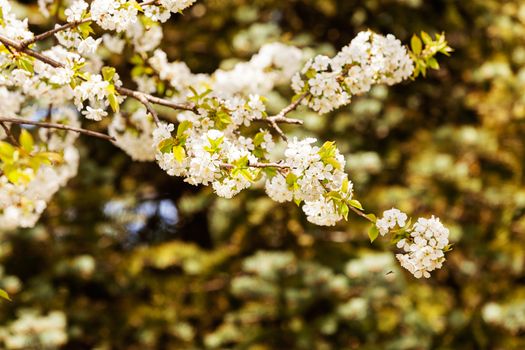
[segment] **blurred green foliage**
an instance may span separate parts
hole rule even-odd
[[[29,338],[35,349],[55,348],[46,344],[63,344],[63,349],[469,349],[525,349],[525,185],[525,2],[518,0],[425,1],[421,0],[202,0],[166,26],[164,48],[172,58],[186,61],[194,71],[209,72],[249,58],[264,42],[279,40],[310,48],[314,52],[332,53],[350,41],[357,32],[369,28],[381,33],[392,33],[408,44],[412,35],[423,30],[431,34],[445,32],[455,54],[443,60],[439,71],[429,71],[426,78],[391,88],[377,87],[368,95],[356,98],[349,107],[324,117],[299,109],[294,116],[305,119],[305,129],[287,128],[293,134],[335,140],[348,159],[348,171],[363,205],[378,212],[396,206],[416,216],[438,215],[451,230],[454,246],[443,269],[434,273],[430,280],[416,280],[397,265],[391,245],[380,239],[370,246],[366,223],[357,217],[330,230],[309,225],[295,206],[274,203],[260,191],[245,192],[231,200],[217,199],[209,189],[193,187],[165,174],[153,164],[135,164],[121,152],[103,141],[82,140],[83,161],[78,176],[55,198],[36,228],[3,235],[0,245],[1,264],[0,287],[8,291],[14,302],[0,302],[0,340],[5,348]],[[286,104],[292,92],[281,91],[268,97],[274,111]],[[125,56],[108,58],[125,79],[128,67]],[[29,16],[39,22],[35,2],[28,2]]]

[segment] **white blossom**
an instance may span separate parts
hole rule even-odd
[[[441,267],[445,259],[444,254],[445,250],[449,243],[449,230],[443,226],[439,219],[433,216],[429,219],[419,218],[411,230],[409,237],[401,240],[396,245],[405,251],[405,254],[397,254],[396,256],[402,266],[408,270],[417,278],[423,277],[430,278],[430,272]]]
[[[397,226],[402,229],[405,225],[407,220],[407,215],[396,208],[392,208],[383,212],[383,217],[376,221],[376,226],[382,236],[386,235],[390,230]]]

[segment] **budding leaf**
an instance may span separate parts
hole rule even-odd
[[[13,159],[14,151],[15,153],[15,148],[10,144],[6,142],[2,141],[0,141],[0,159],[5,162],[7,162]]]
[[[111,82],[113,79],[116,72],[115,68],[106,66],[102,68],[102,74],[105,81]]]
[[[26,129],[22,129],[21,134],[20,132],[19,140],[20,144],[25,151],[29,153],[32,152],[34,145],[34,141],[32,136]]]
[[[184,134],[186,130],[187,130],[192,126],[192,122],[188,121],[184,121],[180,123],[177,129],[177,138],[181,138]]]
[[[436,70],[439,69],[439,64],[435,58],[433,57],[431,57],[428,61],[427,63],[429,67]]]
[[[22,183],[26,184],[30,182],[32,179],[32,177],[20,169],[15,165],[11,164],[7,164],[3,166],[3,171],[5,175],[10,182],[14,184],[18,184]]]
[[[175,145],[175,140],[171,138],[161,141],[158,145],[158,150],[163,153],[169,153],[171,152]]]
[[[340,213],[344,218],[347,222],[348,219],[349,209],[348,205],[347,205],[343,202],[342,201],[340,209]]]
[[[417,55],[418,55],[421,53],[422,49],[422,43],[418,36],[414,34],[411,39],[411,47],[413,52]]]
[[[366,214],[366,217],[371,221],[374,223],[377,221],[377,217],[374,214],[370,213],[371,214]]]
[[[379,231],[375,224],[371,226],[368,232],[368,235],[371,242],[372,243],[376,240],[379,235]]]
[[[12,301],[7,292],[2,289],[0,289],[0,297],[9,301]]]
[[[363,210],[363,208],[360,202],[356,200],[350,200],[349,203],[351,206],[360,210]]]
[[[432,39],[426,32],[422,31],[421,33],[421,37],[423,41],[426,45],[430,45],[432,43]]]
[[[118,113],[119,111],[119,103],[117,98],[115,94],[113,93],[112,93],[108,95],[108,100],[113,111],[113,112]]]
[[[186,153],[184,147],[180,146],[177,146],[173,147],[173,153],[176,160],[180,163],[185,159],[186,155]]]

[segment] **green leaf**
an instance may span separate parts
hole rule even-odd
[[[12,164],[7,164],[3,166],[3,171],[5,175],[11,183],[16,184],[25,183],[25,184],[31,181],[32,177],[26,173],[24,172],[16,166]]]
[[[426,32],[422,31],[421,32],[421,37],[423,41],[426,45],[430,45],[432,43],[432,39]]]
[[[115,94],[113,93],[112,93],[108,95],[108,100],[113,111],[113,112],[118,113],[119,111],[120,106],[117,98]]]
[[[356,200],[350,200],[349,199],[348,204],[355,208],[360,209],[358,210],[363,210],[363,208],[360,202]]]
[[[12,301],[7,292],[2,289],[0,289],[0,297],[9,301]]]
[[[327,198],[335,200],[341,200],[341,194],[339,192],[335,191],[330,191],[332,192],[328,192],[326,195]]]
[[[21,134],[20,132],[19,140],[20,144],[25,151],[29,153],[31,153],[34,147],[34,141],[32,136],[26,129],[22,129]]]
[[[260,132],[258,133],[257,133],[253,140],[254,146],[259,147],[264,141],[264,137],[265,133],[261,132]]]
[[[271,167],[267,167],[262,169],[262,172],[264,172],[268,178],[272,178],[277,175],[278,172],[276,168]]]
[[[6,142],[2,141],[0,141],[0,159],[5,162],[13,159],[14,151],[15,153],[15,148],[10,144]]]
[[[168,138],[170,139],[166,139],[160,142],[157,147],[160,152],[165,153],[170,153],[173,149],[175,145],[175,140],[172,138]]]
[[[248,180],[248,181],[253,182],[254,180],[254,178],[251,173],[248,169],[242,169],[240,172],[242,176]]]
[[[430,57],[432,58],[428,59],[427,64],[430,68],[437,70],[440,68],[439,65],[439,64],[435,58],[434,57]]]
[[[344,202],[340,203],[342,204],[340,208],[340,213],[344,218],[347,222],[348,218],[349,210],[348,204],[347,206]]]
[[[370,214],[366,214],[366,217],[371,220],[374,224],[377,220],[377,219],[376,215],[375,215],[371,213]]]
[[[114,77],[116,73],[116,69],[113,67],[107,67],[107,66],[102,68],[102,74],[105,81],[112,82]]]
[[[184,121],[180,123],[177,129],[177,138],[181,138],[184,134],[186,130],[187,130],[192,127],[192,122],[188,121]]]
[[[416,55],[420,55],[422,50],[422,44],[421,40],[418,36],[414,34],[411,39],[411,46],[412,50]]]
[[[180,163],[186,158],[186,153],[184,147],[180,146],[174,146],[173,149],[173,153],[176,160]]]
[[[290,172],[287,176],[286,178],[286,182],[289,187],[291,187],[296,183],[297,177],[296,175]]]
[[[26,70],[32,74],[34,73],[33,61],[27,57],[20,57],[17,62],[20,69]]]
[[[373,224],[368,231],[368,235],[371,242],[372,243],[376,240],[379,235],[379,231],[375,224]]]
[[[94,33],[93,29],[91,27],[91,23],[93,22],[87,22],[80,24],[78,27],[79,30],[83,39],[86,39],[90,34]]]

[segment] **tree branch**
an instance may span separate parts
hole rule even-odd
[[[67,131],[76,132],[84,135],[98,138],[111,141],[115,141],[115,139],[109,135],[85,129],[75,127],[62,124],[51,123],[45,122],[38,122],[20,118],[4,117],[0,117],[0,124],[5,122],[22,125],[32,125],[45,128],[65,130]]]
[[[368,217],[365,213],[357,209],[349,204],[347,204],[350,209],[355,213],[360,216],[373,223],[375,223],[372,219]]]
[[[20,44],[21,47],[26,48],[31,45],[39,41],[42,41],[55,34],[68,29],[76,27],[84,23],[91,22],[92,20],[91,18],[88,18],[68,23],[45,32],[28,39],[21,41]]]
[[[289,169],[290,167],[289,165],[281,163],[274,163],[276,162],[270,163],[258,162],[256,163],[250,163],[246,166],[253,168],[270,168],[285,169]],[[235,167],[234,165],[226,163],[222,163],[220,166],[223,168],[227,169],[231,169]]]
[[[302,101],[306,96],[306,93],[302,95],[296,100],[289,105],[284,108],[276,115],[264,118],[255,119],[253,120],[267,122],[280,136],[286,143],[288,139],[278,124],[279,123],[302,125],[304,121],[297,119],[287,118],[286,115],[294,110],[299,106]]]
[[[149,94],[138,91],[133,90],[122,87],[116,87],[117,92],[122,95],[134,98],[138,100],[144,99],[149,102],[155,104],[161,105],[172,108],[171,109],[193,111],[191,112],[197,113],[196,107],[193,103],[187,104],[183,104],[177,103],[161,98],[153,96]]]
[[[143,104],[152,115],[156,122],[159,123],[158,115],[150,103],[161,105],[177,110],[184,110],[198,113],[196,105],[192,103],[183,104],[174,102],[145,93],[121,87],[116,87],[117,92],[122,95],[134,98]],[[277,115],[264,118],[253,119],[255,121],[263,121],[267,123],[286,141],[289,139],[287,137],[277,123],[294,124],[301,125],[304,121],[296,119],[287,118],[286,115],[297,108],[306,95],[304,94],[295,101],[280,111]],[[62,63],[29,48],[18,42],[4,36],[0,34],[0,42],[4,44],[7,48],[11,47],[18,51],[24,53],[56,68],[61,68],[65,67]],[[150,5],[155,3],[155,1],[147,1],[141,5]]]
[[[286,118],[286,115],[295,110],[301,103],[307,95],[307,93],[305,93],[300,96],[293,102],[289,105],[281,110],[278,114],[270,118],[277,122],[278,121],[285,121],[283,120],[291,121],[295,121],[292,123],[297,124],[302,124],[302,121],[299,121],[295,119],[292,119]]]
[[[18,145],[18,141],[16,139],[13,135],[11,131],[4,122],[0,122],[1,127],[3,128],[6,135],[11,141],[14,145]]]
[[[7,47],[11,47],[20,52],[22,52],[41,61],[50,65],[55,68],[63,68],[64,66],[63,64],[51,58],[33,50],[22,46],[19,42],[14,41],[0,34],[0,42]]]

